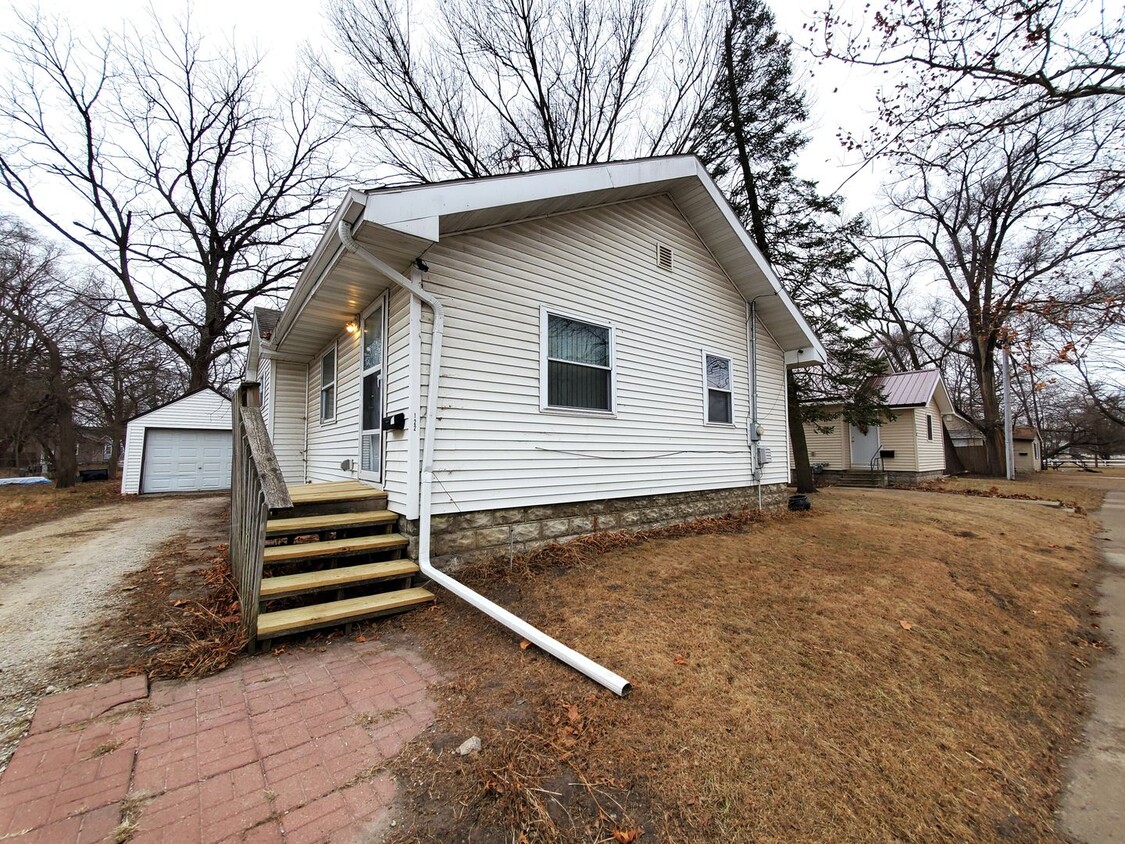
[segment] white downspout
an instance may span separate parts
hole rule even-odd
[[[755,301],[751,301],[748,306],[747,335],[747,351],[749,360],[750,380],[750,398],[751,408],[748,429],[748,438],[750,445],[753,470],[752,476],[757,485],[758,511],[762,511],[763,501],[761,483],[763,473],[759,459],[758,448],[761,437],[761,429],[758,414],[757,342],[756,335],[756,308]]]
[[[429,382],[427,395],[419,502],[419,537],[418,562],[420,570],[435,582],[543,650],[621,696],[628,695],[632,687],[625,679],[554,639],[432,565],[430,559],[430,536],[433,478],[433,458],[436,429],[438,389],[443,335],[444,311],[440,301],[355,241],[347,222],[341,221],[338,227],[338,236],[345,248],[363,258],[378,272],[425,303],[432,311],[434,317],[432,335]]]

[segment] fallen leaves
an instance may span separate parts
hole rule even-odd
[[[902,619],[898,621],[902,629],[909,631],[913,629],[913,624],[906,620]]]
[[[519,644],[519,648],[522,650],[527,650],[531,645],[530,641],[526,639],[522,639]]]
[[[676,654],[674,658],[674,664],[677,665],[684,666],[689,664],[689,661],[681,654]]]
[[[639,828],[634,828],[626,830],[619,829],[615,827],[612,831],[613,840],[619,844],[632,844],[638,840],[643,830]]]

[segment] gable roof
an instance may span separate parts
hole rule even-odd
[[[135,421],[169,407],[198,394],[204,392],[209,392],[213,394],[223,401],[229,401],[228,397],[208,386],[195,389],[132,417],[125,421],[127,424]]]
[[[271,344],[295,356],[311,357],[370,297],[370,270],[361,259],[344,251],[338,240],[336,229],[341,221],[351,226],[354,238],[399,271],[406,271],[415,259],[440,240],[464,232],[652,196],[668,195],[747,302],[754,301],[760,318],[783,350],[790,367],[826,362],[826,352],[696,156],[680,155],[402,187],[349,191],[314,251],[280,317]]]
[[[1019,425],[1014,425],[1012,430],[1013,434],[1013,439],[1028,440],[1035,440],[1039,438],[1038,430],[1033,426]]]
[[[266,341],[270,340],[280,318],[282,312],[278,310],[261,307],[255,307],[253,311],[253,320],[261,339]]]
[[[886,374],[874,377],[869,383],[873,387],[882,389],[888,407],[925,407],[931,399],[935,399],[942,414],[951,414],[955,412],[939,371],[935,369]]]

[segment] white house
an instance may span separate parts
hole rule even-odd
[[[121,475],[122,494],[188,492],[228,489],[231,477],[232,423],[230,400],[210,388],[202,388],[138,416],[128,422]]]
[[[348,193],[281,312],[257,311],[248,362],[248,380],[259,382],[263,415],[283,475],[289,485],[350,481],[381,487],[403,533],[416,532],[433,325],[431,308],[342,244],[339,226],[391,272],[406,274],[443,305],[444,331],[433,445],[433,553],[439,561],[510,551],[595,530],[642,527],[781,503],[789,477],[785,368],[820,364],[826,353],[696,157],[676,156],[489,178]]]

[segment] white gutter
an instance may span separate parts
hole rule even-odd
[[[434,316],[431,341],[430,374],[427,396],[419,501],[419,536],[418,563],[421,571],[435,582],[543,650],[621,696],[628,695],[632,687],[625,679],[551,637],[432,565],[430,557],[432,490],[434,476],[433,461],[444,317],[443,307],[438,299],[356,242],[346,221],[340,220],[337,229],[339,238],[345,248],[363,258],[379,273],[417,298],[431,309]]]

